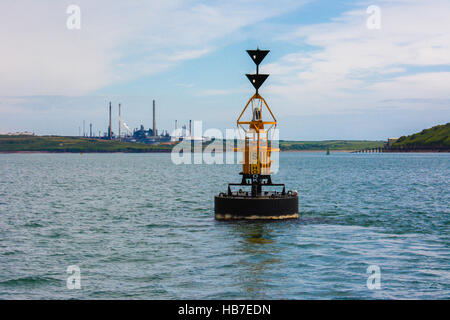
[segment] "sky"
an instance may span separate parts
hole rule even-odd
[[[142,124],[147,128],[152,127],[152,99],[157,101],[157,128],[173,131],[175,119],[179,124],[188,123],[190,119],[203,121],[203,128],[234,128],[238,115],[254,91],[244,74],[255,72],[255,65],[244,50],[258,48],[271,50],[260,66],[261,72],[271,74],[259,91],[276,115],[281,140],[320,140],[343,139],[378,140],[410,134],[435,125],[450,122],[450,0],[391,0],[387,1],[313,0],[240,0],[210,1],[130,0],[126,1],[86,0],[1,0],[0,5],[0,132],[31,131],[37,134],[78,135],[84,119],[87,131],[91,122],[95,133],[106,131],[108,123],[108,105],[111,100],[113,107],[113,132],[118,130],[118,103],[122,104],[123,119],[132,129]],[[79,16],[72,10],[72,5],[79,9]]]

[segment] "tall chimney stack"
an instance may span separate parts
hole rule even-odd
[[[111,140],[112,138],[112,116],[111,111],[112,113],[111,101],[109,104],[109,120],[108,135],[108,139]]]
[[[153,136],[157,136],[156,121],[156,104],[154,99],[153,101]]]
[[[90,123],[90,136],[91,138],[93,134],[92,127],[92,123]]]
[[[189,120],[189,134],[191,138],[192,136],[192,120]]]
[[[121,103],[119,103],[119,124],[118,122],[119,127],[118,132],[119,136],[119,140],[121,136],[121,120],[122,122],[121,117]]]

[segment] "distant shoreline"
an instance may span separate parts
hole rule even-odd
[[[147,151],[0,151],[0,154],[39,154],[43,153],[54,154],[82,154],[86,153],[86,154],[90,153],[105,154],[107,153],[112,154],[119,153],[123,154],[130,153],[137,154],[142,153],[140,154],[147,153],[169,153],[172,151],[170,150],[155,150],[149,151],[145,150]]]
[[[390,150],[382,152],[385,153],[449,153],[450,151],[450,149],[417,149],[419,150],[411,149],[402,150],[396,149],[392,149]]]
[[[171,150],[154,150],[150,151],[89,151],[83,152],[75,151],[77,152],[67,151],[0,151],[0,154],[136,154],[159,153],[171,153]],[[396,150],[394,151],[385,151],[380,153],[449,153],[450,150],[414,150],[404,151]],[[280,153],[326,153],[326,150],[281,150]],[[357,150],[330,150],[330,153],[356,153]],[[370,155],[370,152],[366,153]]]
[[[175,144],[149,144],[125,142],[114,140],[108,140],[76,137],[54,136],[5,136],[0,135],[0,154],[7,154],[61,153],[171,153]],[[326,153],[328,149],[331,153],[342,153],[379,151],[391,153],[417,152],[419,153],[442,152],[449,152],[450,148],[437,146],[421,146],[417,145],[409,146],[393,146],[388,149],[383,141],[354,140],[335,140],[313,141],[294,141],[280,140],[277,148],[281,152],[307,152]],[[215,151],[218,153],[227,152],[230,146],[228,141],[223,141],[223,146],[225,149]],[[186,145],[182,146],[185,151],[189,151],[190,142]],[[208,148],[211,146],[207,142],[202,148]],[[216,146],[220,149],[220,145]]]

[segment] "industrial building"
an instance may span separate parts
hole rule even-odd
[[[123,121],[122,114],[122,104],[119,102],[118,119],[118,133],[113,132],[112,127],[112,102],[109,103],[109,117],[108,128],[101,139],[114,140],[139,143],[152,144],[171,144],[183,141],[208,141],[211,139],[204,137],[194,137],[192,134],[192,120],[189,120],[189,130],[185,124],[178,130],[178,121],[175,119],[175,130],[172,137],[167,130],[161,130],[159,134],[156,123],[156,101],[153,99],[153,119],[152,128],[146,129],[142,123],[139,128],[131,130],[125,121]]]

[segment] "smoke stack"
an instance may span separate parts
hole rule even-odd
[[[109,120],[108,135],[108,139],[111,140],[112,138],[112,116],[111,111],[112,113],[111,101],[109,104]]]
[[[118,132],[119,134],[119,140],[121,136],[121,103],[119,103],[119,124],[118,122],[119,126]]]
[[[156,121],[156,104],[154,99],[153,101],[153,136],[157,136]]]
[[[93,134],[92,127],[92,123],[90,123],[90,136],[91,138]]]
[[[192,120],[189,120],[189,134],[192,138]]]

